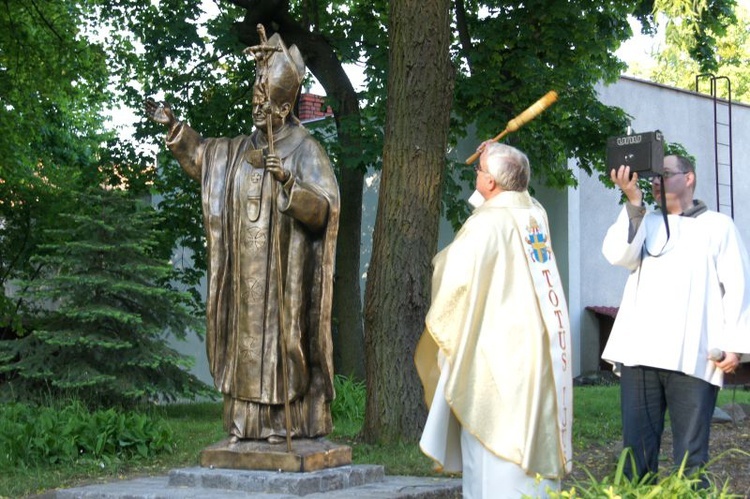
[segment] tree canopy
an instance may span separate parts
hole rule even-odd
[[[735,13],[736,22],[715,31],[707,29],[706,34],[712,36],[715,41],[715,65],[709,69],[691,57],[691,47],[686,41],[686,35],[689,30],[688,25],[663,22],[665,26],[661,40],[652,51],[653,64],[637,64],[629,69],[632,74],[660,83],[688,90],[696,91],[696,76],[702,74],[728,78],[731,83],[732,100],[746,103],[750,102],[750,37],[750,13],[746,4],[737,6]],[[720,82],[717,86],[717,97],[729,98],[726,85]],[[709,83],[698,78],[698,90],[705,93],[710,93]]]
[[[106,223],[103,199],[82,195],[97,190],[113,196],[119,192],[132,202],[147,193],[153,175],[144,161],[138,161],[133,148],[119,143],[115,133],[104,125],[105,114],[116,95],[109,83],[117,76],[113,71],[115,57],[96,27],[99,20],[97,2],[32,2],[8,1],[0,11],[0,118],[4,131],[0,139],[0,281],[4,292],[0,301],[0,373],[3,396],[32,398],[51,394],[82,395],[91,403],[115,402],[204,394],[207,388],[188,372],[188,360],[165,348],[163,332],[172,325],[180,337],[195,323],[171,287],[172,268],[169,262],[175,240],[168,240],[154,224],[139,223],[138,212],[126,210],[123,203],[113,212],[120,216],[113,229],[123,245],[111,252],[94,247],[98,228]],[[117,268],[111,280],[104,279],[94,286],[103,261]],[[142,289],[122,291],[129,278],[141,271]],[[103,353],[109,348],[127,355],[111,358]],[[123,299],[103,298],[102,287]],[[133,229],[141,241],[134,241],[127,229]],[[135,269],[123,270],[128,265],[140,265]],[[161,308],[162,314],[148,315]]]

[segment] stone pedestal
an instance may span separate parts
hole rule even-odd
[[[132,480],[119,480],[109,483],[89,485],[77,488],[58,490],[44,496],[57,499],[192,499],[201,498],[224,499],[298,499],[302,496],[319,499],[460,499],[462,495],[461,480],[453,478],[385,476],[383,467],[378,465],[353,465],[302,473],[290,473],[274,471],[254,471],[197,467],[172,470],[167,477],[145,477]]]
[[[244,440],[232,444],[228,438],[204,449],[200,455],[200,463],[202,467],[231,469],[291,472],[308,472],[349,465],[352,461],[352,452],[350,447],[331,442],[323,438],[319,439],[293,439],[291,452],[287,451],[286,441],[278,444],[270,444],[266,441]]]
[[[383,482],[385,478],[382,466],[359,465],[361,466],[345,466],[312,472],[296,473],[273,471],[256,471],[198,468],[174,470],[169,475],[169,486],[191,489],[195,492],[212,491],[207,497],[219,496],[219,491],[233,491],[251,494],[279,494],[275,497],[300,496],[322,493],[334,495],[339,493],[351,498],[357,494],[346,495],[346,491],[370,484],[378,484]]]

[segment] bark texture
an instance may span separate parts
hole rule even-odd
[[[453,71],[449,57],[449,24],[450,2],[446,0],[392,0],[390,4],[388,98],[382,175],[380,185],[378,211],[373,240],[373,251],[367,279],[365,302],[365,331],[367,398],[364,438],[371,442],[413,441],[419,438],[426,416],[426,407],[413,360],[416,343],[424,327],[424,320],[430,301],[431,260],[436,251],[441,200],[441,188],[444,172],[453,84]]]

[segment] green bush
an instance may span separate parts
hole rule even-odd
[[[116,459],[123,460],[151,458],[161,452],[171,452],[173,445],[173,432],[165,422],[145,414],[134,412],[119,412],[113,409],[90,412],[80,403],[75,402],[63,407],[38,407],[22,404],[13,403],[0,406],[0,470],[22,467],[73,463],[83,459],[110,462]]]

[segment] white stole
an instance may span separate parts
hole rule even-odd
[[[528,248],[529,270],[534,282],[540,311],[549,337],[550,357],[557,396],[558,423],[562,449],[565,455],[565,467],[569,473],[572,469],[572,439],[573,403],[572,376],[566,372],[571,369],[569,352],[570,338],[570,329],[567,305],[558,270],[554,260],[554,255],[549,240],[549,227],[545,214],[535,202],[530,215],[526,219],[526,211],[511,210],[518,229],[521,234],[527,234],[524,239]]]

